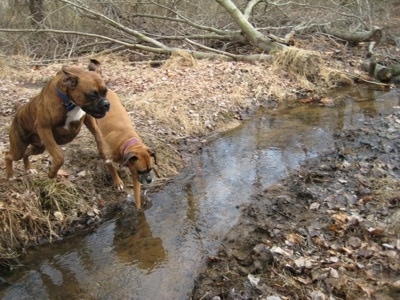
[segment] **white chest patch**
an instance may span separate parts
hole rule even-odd
[[[79,121],[86,113],[78,106],[76,106],[76,107],[67,113],[67,118],[64,125],[64,128],[67,129],[69,128],[69,124],[74,121]]]

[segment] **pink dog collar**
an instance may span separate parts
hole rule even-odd
[[[132,138],[128,140],[125,144],[122,150],[122,153],[125,154],[125,150],[129,147],[135,144],[137,144],[141,143],[141,141],[135,138]]]

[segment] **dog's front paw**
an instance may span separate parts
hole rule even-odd
[[[118,189],[120,191],[121,191],[125,188],[124,187],[122,180],[114,182],[114,187]]]

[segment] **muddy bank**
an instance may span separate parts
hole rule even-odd
[[[400,107],[394,107],[392,115],[366,117],[362,128],[347,128],[335,136],[335,146],[317,160],[311,160],[278,184],[251,196],[252,204],[245,209],[239,223],[229,232],[216,255],[210,257],[203,273],[197,278],[191,299],[329,299],[399,299],[400,295],[400,136]]]

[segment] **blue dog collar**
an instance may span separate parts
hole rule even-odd
[[[63,103],[63,104],[66,108],[68,112],[72,110],[76,107],[76,104],[71,101],[68,96],[64,94],[58,89],[56,89],[56,92],[58,96],[62,99]]]

